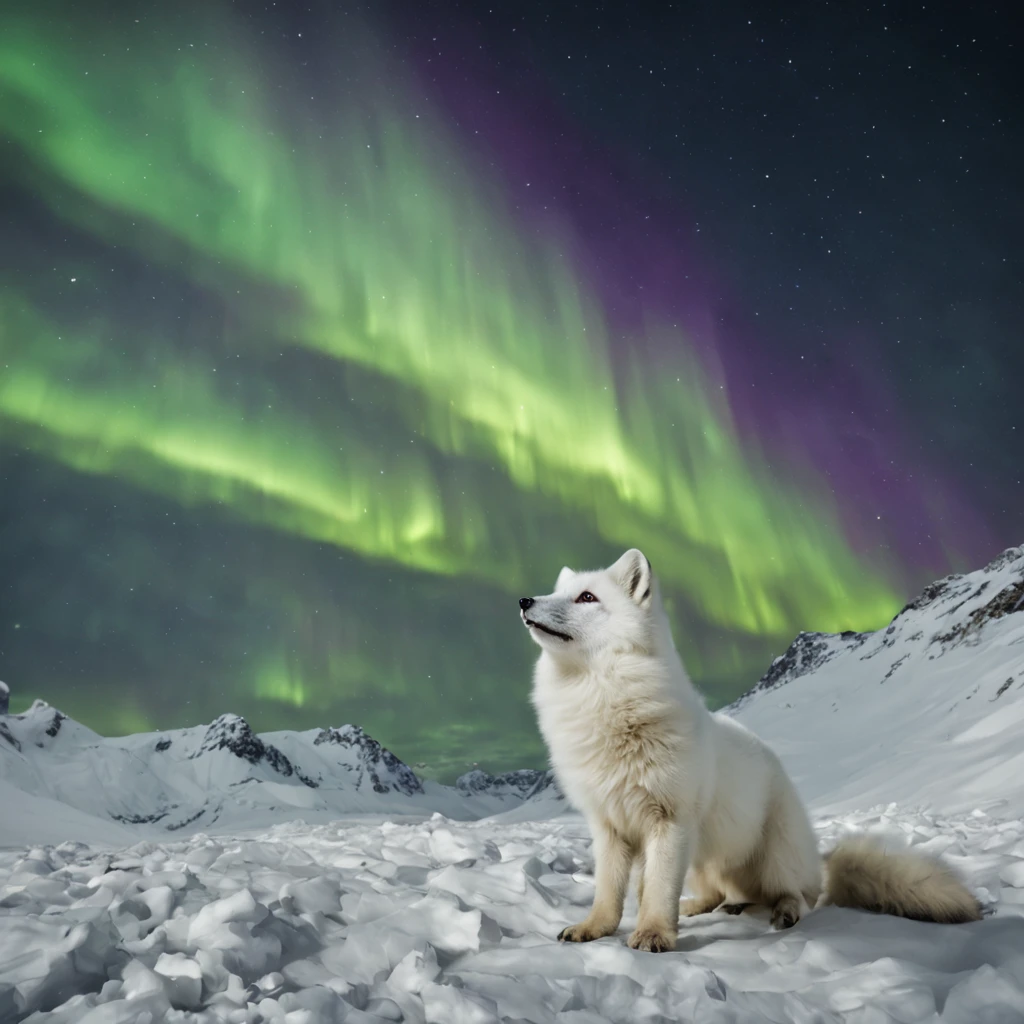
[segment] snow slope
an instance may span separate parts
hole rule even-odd
[[[637,912],[631,897],[619,935],[582,946],[557,944],[552,936],[585,913],[593,894],[591,847],[585,824],[565,810],[544,776],[532,776],[537,793],[523,800],[529,777],[492,782],[473,775],[431,796],[356,738],[315,742],[319,732],[254,737],[233,717],[205,729],[104,741],[42,705],[20,719],[1,719],[11,736],[0,740],[0,828],[14,820],[35,846],[0,852],[0,1020],[102,1024],[143,1021],[354,1022],[659,1022],[936,1022],[1024,1022],[1024,725],[1024,550],[1014,548],[980,572],[937,582],[878,633],[837,637],[803,634],[732,711],[777,747],[812,806],[823,849],[849,831],[868,829],[950,860],[987,908],[984,921],[962,926],[932,925],[832,908],[816,911],[787,932],[771,932],[764,914],[712,914],[682,921],[676,953],[639,954],[623,944]],[[509,801],[501,813],[475,822],[425,814],[432,800],[454,801],[462,818],[484,798]],[[214,823],[208,834],[165,830],[174,813],[200,806]],[[110,815],[178,803],[163,819],[136,825],[111,823]],[[49,816],[63,814],[71,841],[50,846],[61,832]],[[326,824],[332,807],[358,812]]]
[[[932,583],[882,630],[863,634],[801,634],[752,691],[729,709],[740,721],[771,742],[798,783],[804,798],[822,814],[889,800],[959,812],[981,807],[1017,817],[1024,815],[1024,548],[1011,548],[982,570]]]

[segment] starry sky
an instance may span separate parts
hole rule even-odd
[[[264,730],[357,722],[426,774],[448,779],[476,762],[494,771],[544,763],[527,698],[534,650],[517,619],[516,597],[548,591],[560,567],[605,565],[629,546],[643,547],[658,571],[683,657],[713,705],[744,692],[798,631],[878,628],[929,579],[978,564],[1024,538],[1024,339],[1021,83],[1005,9],[802,4],[236,4],[8,4],[0,52],[0,668],[16,709],[41,696],[104,734],[198,724],[230,709]]]

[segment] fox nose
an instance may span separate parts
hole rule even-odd
[[[519,605],[522,611],[527,611],[535,603],[533,598],[529,597],[524,597],[519,599]]]

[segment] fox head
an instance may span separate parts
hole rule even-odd
[[[656,583],[649,560],[637,549],[630,549],[607,569],[578,573],[566,567],[559,573],[553,594],[521,598],[519,602],[521,618],[534,641],[557,660],[586,661],[603,655],[648,650],[653,642],[655,630],[652,614],[656,599]]]

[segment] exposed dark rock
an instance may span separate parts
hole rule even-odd
[[[880,642],[873,646],[865,653],[861,655],[861,660],[867,660],[875,657],[887,649],[893,647],[900,638],[899,627],[895,618],[881,634]],[[867,634],[866,637],[873,634]]]
[[[911,654],[907,653],[901,656],[894,661],[885,675],[882,680],[883,683],[892,677],[895,672],[907,661]]]
[[[539,776],[533,788],[525,794],[524,800],[530,799],[540,794],[549,790],[553,792],[559,799],[564,799],[564,795],[559,786],[553,770],[547,769],[539,774]]]
[[[458,778],[455,784],[457,790],[462,794],[468,796],[487,794],[501,796],[515,796],[524,799],[541,792],[553,783],[553,776],[551,772],[526,769],[513,771],[494,776],[478,768]]]
[[[991,562],[986,566],[984,571],[993,573],[1001,570],[1011,563],[1019,559],[1024,558],[1024,546],[1015,546],[1005,550]]]
[[[774,660],[768,670],[755,686],[731,705],[730,709],[736,709],[755,694],[772,690],[786,683],[816,670],[844,651],[861,646],[871,634],[846,631],[838,635],[816,632],[803,632],[799,634],[784,654]]]
[[[168,824],[166,827],[168,831],[174,831],[179,830],[194,822],[206,813],[205,806],[189,817],[177,823]]]
[[[0,722],[0,737],[12,745],[15,749],[20,751],[22,749],[20,741],[11,733],[10,729],[6,723]]]
[[[158,822],[168,815],[169,810],[165,810],[147,815],[137,814],[123,814],[111,813],[111,818],[116,821],[127,824],[150,824]]]
[[[411,768],[358,726],[346,725],[321,730],[313,741],[316,746],[330,744],[355,752],[357,756],[357,764],[351,769],[358,773],[356,788],[361,785],[364,772],[375,792],[386,793],[393,790],[408,795],[423,793],[422,782]]]
[[[315,787],[315,783],[296,771],[288,758],[273,745],[264,743],[252,730],[246,721],[238,715],[226,714],[216,719],[209,727],[198,750],[190,756],[195,758],[217,750],[225,750],[253,765],[264,764],[274,771],[286,777],[294,775],[306,784]]]
[[[955,645],[968,639],[974,634],[978,634],[986,623],[1024,609],[1024,578],[1005,587],[986,604],[976,609],[963,621],[957,624],[945,633],[937,635],[934,639],[938,643]]]
[[[954,574],[927,585],[917,597],[903,607],[899,613],[895,616],[894,621],[910,611],[922,609],[948,593],[952,585],[962,579],[961,575]]]
[[[1013,677],[1011,676],[999,687],[993,700],[997,699],[1000,697],[1009,689],[1013,682]]]

